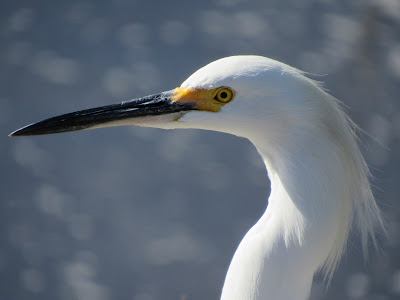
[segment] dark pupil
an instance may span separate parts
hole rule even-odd
[[[220,97],[223,99],[227,98],[228,94],[225,92],[221,92]]]

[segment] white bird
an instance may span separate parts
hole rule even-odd
[[[170,91],[116,104],[76,112],[52,118],[27,126],[12,133],[13,136],[46,134],[122,125],[135,125],[167,129],[180,128],[195,128],[219,131],[247,138],[255,145],[266,166],[271,185],[271,190],[266,211],[240,242],[228,269],[221,295],[222,300],[300,300],[309,298],[313,277],[317,271],[322,270],[328,279],[332,276],[343,253],[350,229],[355,226],[360,232],[364,253],[369,239],[376,245],[376,232],[384,229],[381,213],[374,199],[369,182],[370,172],[356,142],[356,126],[342,110],[337,100],[328,94],[314,81],[304,76],[303,72],[274,60],[258,56],[233,56],[214,61],[192,74],[181,86]]]

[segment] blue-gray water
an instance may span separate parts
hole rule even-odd
[[[311,299],[357,299],[392,300],[400,298],[400,7],[399,0],[363,1],[332,0],[308,1],[249,1],[241,0],[187,1],[117,1],[3,1],[0,6],[0,151],[2,166],[0,170],[0,298],[10,300],[36,299],[87,300],[136,300],[179,299],[186,294],[188,300],[218,299],[228,265],[239,241],[266,209],[269,185],[261,159],[249,141],[220,133],[199,131],[170,131],[123,127],[40,137],[8,138],[7,134],[23,125],[62,113],[120,101],[174,88],[199,67],[218,58],[235,54],[259,54],[279,60],[314,74],[313,78],[324,82],[327,89],[346,104],[353,119],[377,140],[363,135],[363,150],[374,175],[375,193],[388,221],[389,239],[381,241],[382,254],[371,253],[369,263],[363,263],[359,241],[353,238],[329,289],[326,291],[320,277],[316,276]]]

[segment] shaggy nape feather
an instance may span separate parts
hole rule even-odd
[[[369,169],[357,143],[359,140],[357,135],[360,131],[358,127],[343,110],[342,105],[337,99],[325,93],[327,101],[331,108],[332,115],[336,122],[331,128],[334,132],[336,139],[339,143],[343,152],[342,158],[347,166],[345,176],[348,184],[347,189],[347,197],[342,200],[348,210],[347,214],[348,218],[343,224],[344,229],[339,231],[339,235],[323,267],[324,273],[329,282],[342,256],[353,224],[360,233],[363,251],[365,259],[368,257],[368,242],[371,238],[372,245],[377,249],[377,231],[386,234],[383,217],[380,210],[377,205],[371,187],[371,175]]]

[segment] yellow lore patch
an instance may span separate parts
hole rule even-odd
[[[175,89],[173,94],[171,98],[172,102],[181,103],[196,103],[195,109],[203,111],[218,112],[222,106],[230,102],[234,98],[235,92],[231,89],[227,87],[221,87],[214,89],[205,89],[183,88],[179,87]]]

